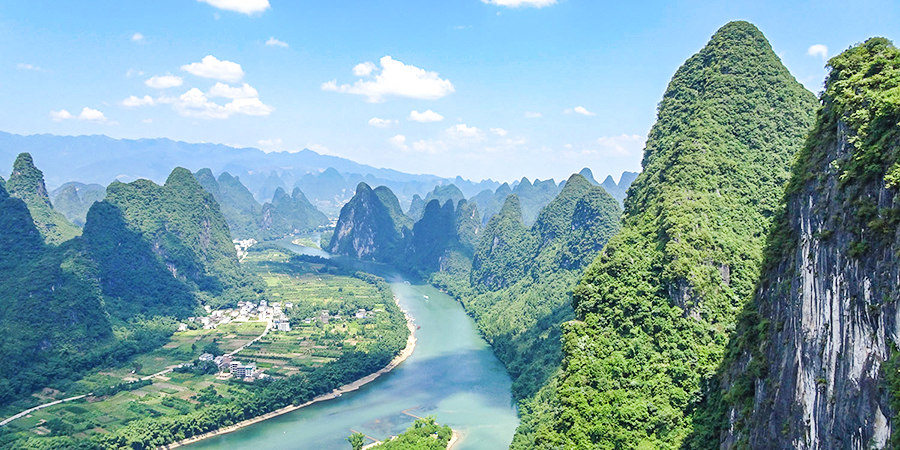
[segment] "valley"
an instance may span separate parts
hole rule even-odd
[[[725,8],[691,5],[643,10],[637,21],[590,2],[553,0],[475,0],[417,5],[397,15],[379,1],[345,8],[341,21],[313,16],[336,6],[263,0],[202,0],[178,5],[184,25],[160,32],[147,5],[115,4],[122,26],[142,22],[142,32],[112,30],[105,16],[90,28],[27,4],[0,7],[0,45],[16,33],[30,38],[7,48],[20,57],[91,47],[112,38],[90,69],[104,87],[61,94],[61,77],[76,86],[94,83],[41,59],[0,68],[0,92],[20,100],[22,115],[0,108],[9,130],[0,133],[0,215],[0,450],[306,449],[509,450],[851,450],[900,448],[900,73],[900,51],[881,29],[895,30],[900,15],[865,4],[854,7],[869,14],[791,15],[792,2],[774,8],[740,1]],[[31,86],[31,100],[9,86]],[[32,124],[39,101],[45,125]],[[754,23],[727,16],[747,10]],[[417,28],[414,41],[393,36]],[[190,64],[165,62],[176,52]],[[96,103],[72,110],[89,95]]]

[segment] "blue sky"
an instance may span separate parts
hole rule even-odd
[[[474,179],[563,178],[587,165],[598,178],[639,168],[644,138],[655,120],[656,107],[673,72],[721,26],[731,20],[747,20],[758,26],[795,77],[811,90],[818,90],[825,75],[824,58],[877,34],[896,41],[900,23],[900,4],[896,1],[830,1],[616,2],[589,0],[300,1],[264,0],[48,1],[0,2],[0,130],[20,134],[103,134],[118,138],[166,137],[177,140],[255,147],[268,151],[297,151],[304,147],[379,167]]]

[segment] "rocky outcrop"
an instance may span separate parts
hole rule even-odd
[[[753,304],[743,320],[734,346],[741,351],[725,372],[726,398],[736,400],[722,411],[728,416],[728,427],[721,432],[722,448],[868,449],[889,447],[898,397],[888,382],[897,377],[898,307],[900,296],[900,228],[900,203],[895,175],[900,171],[896,156],[900,146],[900,100],[889,92],[900,90],[900,52],[884,39],[875,39],[850,49],[829,62],[832,68],[814,131],[798,161],[787,195],[784,215],[770,240],[766,268]]]

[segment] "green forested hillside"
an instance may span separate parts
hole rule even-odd
[[[423,199],[417,195],[414,196],[407,214],[413,221],[418,221],[422,216],[425,206],[433,200],[438,200],[442,206],[450,199],[455,206],[461,200],[465,199],[465,194],[454,184],[438,185]]]
[[[483,219],[486,224],[494,215],[499,213],[505,204],[507,197],[511,194],[517,195],[524,224],[530,226],[536,219],[537,215],[542,208],[555,198],[560,191],[560,188],[553,179],[542,181],[536,179],[533,183],[524,177],[513,189],[506,182],[494,191],[483,191],[469,200],[476,204],[483,214]]]
[[[140,180],[127,184],[115,182],[108,187],[106,200],[95,204],[89,213],[85,233],[92,253],[108,255],[109,259],[99,259],[97,263],[105,275],[103,282],[109,284],[122,277],[141,277],[135,271],[153,270],[152,257],[144,250],[125,253],[118,251],[119,241],[134,242],[137,247],[149,244],[158,262],[163,264],[170,274],[196,291],[201,301],[211,304],[235,303],[244,297],[255,298],[256,280],[243,272],[238,263],[228,226],[215,200],[186,169],[176,168],[162,187],[148,180]],[[171,315],[183,315],[189,312],[187,303],[181,300],[172,303],[179,305]],[[125,283],[126,289],[132,289],[134,283]],[[158,289],[159,285],[154,284],[147,289]]]
[[[404,246],[404,229],[409,230],[412,226],[411,220],[402,212],[397,198],[386,186],[380,186],[373,190],[367,183],[360,183],[353,198],[343,207],[332,238],[326,248],[330,253],[351,255],[358,258],[392,262],[402,255]]]
[[[271,202],[263,205],[259,222],[262,239],[268,239],[279,238],[287,235],[310,232],[329,223],[328,217],[313,206],[299,188],[295,188],[290,196],[279,187],[275,192]]]
[[[54,209],[62,214],[75,225],[82,228],[85,224],[87,212],[94,202],[104,200],[106,193],[106,188],[98,184],[92,184],[88,185],[77,182],[69,182],[51,192],[52,203]]]
[[[571,176],[558,196],[541,210],[534,225],[529,229],[523,225],[516,195],[509,196],[501,212],[492,218],[480,235],[470,273],[462,270],[435,273],[431,277],[432,282],[446,288],[463,303],[510,372],[514,380],[513,389],[515,397],[521,399],[533,395],[558,368],[561,358],[559,324],[574,317],[571,305],[571,289],[583,269],[618,230],[621,212],[616,201],[600,187],[591,185],[583,176],[577,174]]]
[[[276,187],[271,201],[261,205],[256,201],[251,193],[238,179],[225,172],[216,180],[210,169],[202,169],[193,175],[204,189],[215,198],[234,238],[241,239],[254,238],[260,240],[278,239],[291,234],[310,232],[328,223],[328,218],[307,200],[306,196],[296,187],[290,196],[280,187]]]
[[[43,173],[35,167],[31,155],[27,153],[21,153],[15,160],[12,173],[6,182],[5,187],[9,195],[22,199],[28,207],[35,225],[48,244],[59,244],[80,234],[80,229],[71,223],[60,213],[54,210],[44,183]]]
[[[210,169],[202,169],[193,175],[204,189],[213,196],[220,207],[220,211],[226,220],[233,238],[238,239],[245,239],[258,237],[259,229],[259,221],[262,211],[262,207],[255,199],[250,191],[235,177],[226,172],[222,173],[217,180]]]
[[[643,170],[629,191],[622,228],[585,273],[574,294],[575,320],[564,325],[564,371],[523,408],[523,419],[512,448],[678,448],[692,428],[691,412],[699,400],[700,386],[713,375],[721,359],[738,310],[748,301],[759,274],[764,240],[772,222],[791,163],[811,125],[816,99],[787,72],[761,33],[748,22],[733,22],[722,27],[699,53],[691,57],[675,74],[660,104],[657,121],[649,135],[644,154]]]

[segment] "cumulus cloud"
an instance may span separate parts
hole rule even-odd
[[[541,8],[553,5],[557,3],[557,0],[481,0],[483,3],[516,8],[521,7],[528,7]]]
[[[273,37],[271,37],[266,41],[265,45],[270,46],[276,46],[284,48],[286,48],[290,46],[285,42],[277,39]]]
[[[209,4],[217,8],[241,13],[249,15],[264,11],[270,7],[269,0],[198,0],[198,1]]]
[[[181,66],[181,69],[186,71],[196,76],[207,78],[211,78],[232,83],[240,81],[244,74],[240,64],[225,60],[219,60],[211,55],[206,55],[201,61]]]
[[[368,121],[368,125],[374,126],[380,128],[385,128],[397,122],[396,120],[382,119],[374,117]]]
[[[137,42],[144,40],[144,38],[145,38],[143,34],[139,32],[135,32],[131,37],[131,40]]]
[[[598,138],[597,143],[609,154],[626,155],[641,151],[644,145],[645,137],[634,134],[631,135],[623,134],[618,136],[604,137]]]
[[[411,111],[408,119],[413,121],[425,123],[432,122],[438,122],[443,120],[445,118],[443,116],[429,109],[424,112],[420,113],[415,110]]]
[[[468,139],[483,139],[484,133],[479,129],[475,127],[470,127],[465,124],[457,124],[447,129],[446,132],[453,137],[457,138]]]
[[[64,120],[76,120],[100,123],[104,123],[108,120],[102,112],[88,107],[84,107],[81,113],[76,116],[64,109],[59,110],[61,111],[51,111],[50,113],[51,119],[58,122]]]
[[[508,132],[507,130],[500,128],[492,128],[491,127],[490,132],[498,136],[503,137],[507,136]]]
[[[366,77],[370,76],[373,71],[377,69],[377,67],[374,63],[370,62],[364,62],[356,65],[352,70],[354,75],[360,77]]]
[[[408,151],[409,149],[406,143],[407,138],[404,136],[399,134],[389,139],[388,138],[388,142],[395,147],[399,149],[404,151]]]
[[[265,116],[271,113],[274,109],[270,106],[264,104],[257,98],[237,98],[222,106],[209,100],[206,94],[194,87],[180,96],[174,103],[173,107],[179,114],[185,117],[192,117],[208,119],[225,119],[234,114],[241,114],[255,116]]]
[[[142,98],[137,97],[132,95],[122,101],[122,105],[128,107],[152,106],[156,104],[156,102],[153,98],[148,95],[146,95]]]
[[[420,99],[433,100],[441,98],[455,91],[452,83],[448,80],[440,78],[438,72],[432,72],[392,59],[389,55],[380,59],[381,72],[377,74],[373,80],[358,80],[353,85],[348,84],[338,85],[336,80],[326,82],[321,85],[321,90],[361,95],[366,96],[369,102],[385,102],[385,97],[392,96]],[[377,69],[373,63],[363,63],[354,67],[353,71],[356,76],[371,76]]]
[[[527,111],[524,113],[524,117],[534,119],[543,117],[542,113],[536,112],[531,112]]]
[[[164,76],[154,76],[145,81],[145,84],[149,87],[156,89],[165,89],[173,87],[178,87],[183,84],[183,80],[181,77],[170,75],[166,75]]]
[[[575,106],[577,107],[566,109],[565,108],[564,113],[569,114],[576,113],[581,115],[590,116],[595,116],[596,114],[587,110],[587,109],[582,106]]]
[[[806,53],[811,56],[818,56],[825,60],[827,59],[828,53],[828,47],[824,45],[820,44],[816,44],[809,47]]]
[[[144,119],[143,118],[142,123],[148,124],[152,124],[153,123],[153,119]]]
[[[218,81],[210,90],[207,95],[210,97],[222,97],[232,99],[241,99],[258,97],[258,91],[247,83],[243,83],[242,87],[231,87]]]

